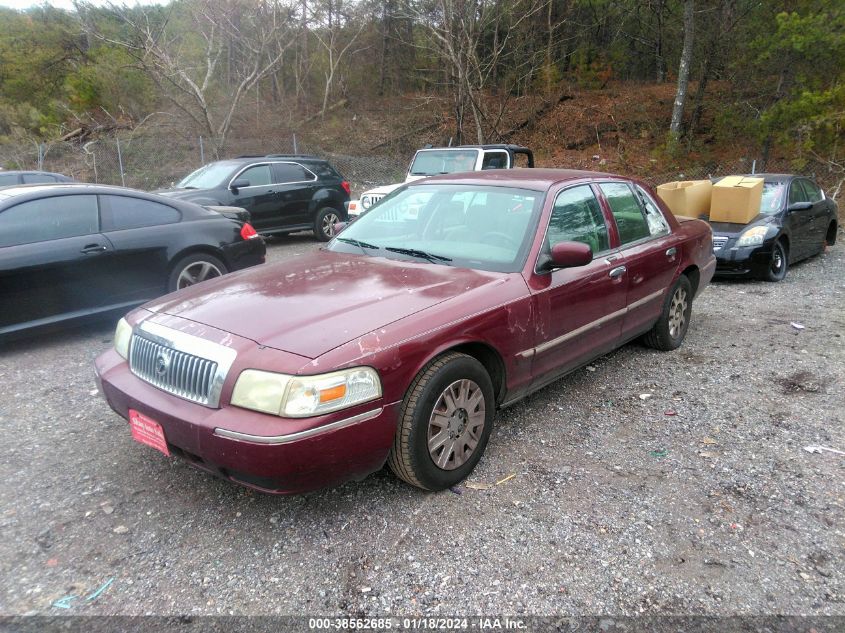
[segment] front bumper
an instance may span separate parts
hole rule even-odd
[[[126,361],[112,349],[96,359],[95,368],[98,386],[113,410],[128,420],[128,409],[134,409],[158,422],[163,428],[170,452],[202,470],[245,486],[274,494],[290,494],[306,492],[363,478],[384,466],[393,441],[400,402],[385,405],[380,401],[365,403],[347,410],[305,420],[288,420],[227,405],[214,409],[187,401],[155,388],[132,374]],[[298,424],[297,430],[292,432],[284,427],[288,422]],[[267,432],[276,426],[279,433]],[[301,428],[304,421],[310,428]]]
[[[748,247],[732,247],[730,242],[715,253],[716,261],[716,270],[715,275],[719,277],[733,277],[737,278],[760,277],[765,275],[771,263],[773,239],[762,244]]]

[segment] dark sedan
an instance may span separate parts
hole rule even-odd
[[[752,277],[775,282],[784,279],[790,264],[823,252],[826,246],[835,244],[838,225],[836,204],[809,178],[787,174],[756,174],[764,179],[763,192],[759,214],[748,225],[712,222],[714,252],[717,259],[716,275],[728,277]]]
[[[114,348],[96,359],[97,379],[110,406],[128,421],[134,439],[222,477],[269,492],[299,492],[366,476],[386,464],[407,483],[437,491],[459,482],[473,470],[489,439],[495,412],[637,336],[658,350],[680,347],[688,330],[694,297],[709,283],[715,267],[709,226],[698,219],[675,219],[643,184],[613,175],[577,171],[524,169],[485,171],[436,177],[403,186],[361,216],[323,250],[184,290],[131,312],[117,326]]]
[[[192,204],[124,188],[77,184],[10,187],[0,191],[0,337],[27,329],[118,310],[122,311],[173,290],[263,262],[265,254],[264,242],[247,222]]]

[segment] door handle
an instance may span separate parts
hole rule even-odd
[[[672,258],[670,257],[674,257],[677,253],[677,251],[676,247],[672,247],[668,249],[667,249],[665,253],[667,257]]]
[[[609,276],[614,279],[619,277],[627,271],[626,266],[619,266],[609,271]]]
[[[92,245],[88,245],[81,249],[80,253],[85,254],[93,254],[105,251],[108,249],[105,245],[93,244]]]
[[[278,193],[274,190],[268,190],[267,193],[269,194],[273,194]]]

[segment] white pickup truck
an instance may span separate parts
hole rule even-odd
[[[534,167],[533,151],[525,147],[508,144],[490,144],[488,145],[465,145],[452,147],[426,148],[418,150],[410,164],[404,182],[380,186],[362,193],[360,199],[350,201],[348,205],[348,216],[354,217],[367,210],[378,201],[404,184],[427,177],[441,174],[494,169],[508,169],[516,167]]]

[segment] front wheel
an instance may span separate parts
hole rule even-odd
[[[228,273],[226,266],[219,258],[203,253],[195,253],[179,260],[173,267],[168,279],[168,291],[172,292]]]
[[[788,265],[788,258],[787,253],[782,241],[775,242],[772,248],[772,254],[770,264],[763,277],[764,281],[774,282],[778,282],[784,279],[787,273]]]
[[[314,233],[318,240],[323,241],[328,241],[334,237],[335,233],[335,224],[341,221],[340,217],[336,209],[330,207],[321,209],[317,216],[314,229]]]
[[[661,315],[650,332],[643,337],[643,342],[648,346],[663,351],[670,351],[678,348],[682,343],[689,327],[693,297],[691,285],[686,275],[681,275],[667,295]]]
[[[414,380],[403,403],[395,438],[388,460],[388,465],[397,476],[415,486],[428,490],[441,490],[455,485],[470,474],[480,459],[490,436],[494,414],[495,402],[491,379],[483,365],[473,357],[459,353],[448,353],[436,359],[420,372]]]

